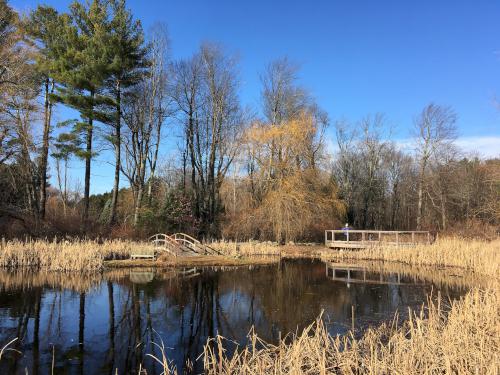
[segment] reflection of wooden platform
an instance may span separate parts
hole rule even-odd
[[[380,284],[389,285],[410,285],[407,283],[401,282],[401,277],[400,273],[379,273],[375,274],[371,272],[365,267],[352,264],[328,262],[325,262],[326,273],[326,277],[334,281],[344,282],[348,284],[353,283]],[[391,277],[395,280],[390,280]]]
[[[373,247],[385,246],[406,247],[415,246],[419,244],[431,244],[431,239],[430,232],[426,231],[386,231],[364,230],[325,230],[325,246],[330,248],[343,249],[363,249]]]

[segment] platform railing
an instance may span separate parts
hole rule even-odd
[[[431,236],[429,231],[394,231],[372,230],[352,230],[325,230],[325,245],[327,246],[332,244],[341,243],[356,245],[389,244],[398,246],[411,245],[422,243],[431,244]]]

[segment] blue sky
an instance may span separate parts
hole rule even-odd
[[[385,114],[388,124],[395,128],[395,138],[403,142],[409,138],[413,120],[423,106],[430,102],[452,106],[459,116],[458,124],[460,135],[459,144],[469,151],[476,151],[486,156],[500,155],[500,111],[494,102],[500,99],[500,1],[465,0],[415,1],[263,1],[198,0],[194,1],[150,1],[128,0],[128,6],[143,23],[145,30],[157,21],[167,24],[172,42],[172,54],[174,58],[189,56],[204,41],[216,41],[224,45],[228,51],[239,55],[242,102],[258,110],[260,89],[259,73],[269,61],[285,55],[301,65],[300,80],[315,96],[318,102],[329,114],[331,120],[345,118],[354,122],[366,115],[380,112]],[[111,158],[104,152],[98,157],[93,174],[93,192],[102,192],[111,189],[111,166],[105,162]],[[10,4],[21,12],[35,7],[38,1],[11,0]],[[48,0],[44,2],[64,12],[71,1],[62,0]],[[75,160],[72,165],[75,178],[81,178],[84,166]],[[172,147],[163,147],[165,156]],[[176,141],[165,139],[165,146]],[[65,111],[60,111],[59,116],[64,117]]]

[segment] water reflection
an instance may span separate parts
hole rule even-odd
[[[27,367],[29,374],[50,373],[53,353],[55,357],[55,372],[67,374],[114,374],[117,367],[119,374],[136,373],[141,363],[147,368],[148,374],[161,373],[160,367],[145,354],[161,354],[153,342],[164,341],[170,359],[181,369],[187,361],[193,361],[195,372],[200,371],[200,362],[196,360],[202,351],[207,338],[220,334],[243,345],[251,325],[265,341],[276,342],[281,334],[302,329],[309,324],[323,311],[329,332],[345,334],[351,326],[351,309],[354,305],[357,330],[390,318],[397,310],[403,313],[410,307],[419,307],[432,289],[440,289],[445,297],[456,298],[466,290],[455,286],[436,285],[406,273],[377,272],[366,266],[347,269],[346,265],[328,264],[313,260],[288,260],[269,266],[238,268],[193,268],[161,271],[153,269],[119,270],[79,281],[73,274],[72,284],[65,278],[55,279],[54,274],[25,275],[0,272],[0,345],[15,337],[20,337],[13,347],[23,353],[8,352],[0,364],[0,373],[24,374]]]

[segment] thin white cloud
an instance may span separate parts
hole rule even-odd
[[[456,144],[459,148],[468,153],[477,154],[481,157],[489,158],[500,157],[500,136],[472,136],[470,137],[461,137],[456,140]]]
[[[455,141],[455,145],[465,154],[477,156],[481,158],[500,158],[500,136],[469,136],[467,137],[460,137]],[[394,141],[399,149],[404,152],[411,153],[414,151],[414,140],[410,139],[400,139]],[[329,153],[334,154],[338,152],[338,147],[334,140],[328,139],[326,147]]]

